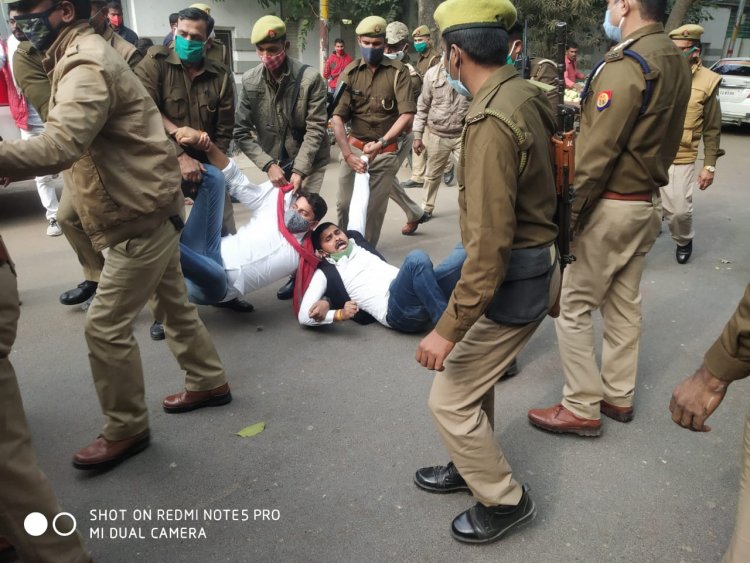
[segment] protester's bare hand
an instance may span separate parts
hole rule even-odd
[[[207,151],[210,146],[211,140],[207,132],[200,131],[187,126],[177,128],[174,135],[176,141],[180,144],[190,146],[202,151]]]
[[[429,370],[443,371],[444,367],[444,362],[456,344],[444,338],[433,329],[427,336],[423,338],[418,347],[416,353],[416,361]]]
[[[354,154],[350,153],[345,159],[345,161],[352,170],[357,173],[365,173],[367,170],[367,164]]]
[[[279,187],[287,185],[288,183],[283,170],[280,166],[276,164],[272,164],[267,170],[267,174],[269,179],[273,184],[274,186]]]
[[[349,320],[354,317],[359,310],[357,304],[353,301],[347,301],[344,306],[342,315],[344,320]]]
[[[415,139],[413,142],[412,148],[415,154],[419,156],[421,155],[424,149],[425,148],[422,140],[420,139]]]
[[[299,174],[295,172],[296,173],[292,173],[289,183],[291,183],[293,187],[293,192],[295,193],[301,188],[302,180],[302,176]]]
[[[670,402],[669,409],[672,414],[672,419],[676,424],[696,432],[708,432],[712,429],[705,424],[706,419],[714,412],[724,398],[729,383],[713,376],[703,364],[695,373],[677,386],[674,391]]]
[[[330,309],[330,303],[326,300],[322,299],[314,303],[310,309],[308,314],[311,318],[317,322],[321,322],[325,320],[326,316]]]
[[[197,185],[202,181],[202,173],[205,172],[205,168],[202,163],[191,157],[185,153],[183,153],[178,157],[182,178],[186,181],[191,182]]]
[[[699,189],[704,190],[711,186],[714,180],[714,173],[704,168],[700,172],[698,177]]]

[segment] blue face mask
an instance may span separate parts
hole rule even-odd
[[[448,69],[444,67],[443,69],[448,83],[457,93],[463,96],[468,98],[472,98],[472,94],[460,80],[460,66],[459,69],[459,75],[457,80],[452,78]],[[449,60],[449,67],[450,65],[450,53],[448,54]]]
[[[607,38],[617,43],[621,43],[622,36],[620,27],[616,26],[611,23],[610,15],[610,11],[611,10],[607,9],[604,20],[603,25],[604,32]],[[621,19],[620,26],[622,23]]]
[[[369,65],[376,66],[380,64],[384,56],[385,47],[377,48],[360,46],[360,49],[363,60]]]

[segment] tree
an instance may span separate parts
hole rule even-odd
[[[665,30],[669,32],[682,25],[682,23],[685,19],[692,4],[693,4],[693,0],[675,0],[671,10],[667,21],[665,25]]]
[[[436,24],[433,17],[434,12],[441,0],[418,0],[418,25],[426,24],[432,31],[433,40],[433,44],[438,37],[436,28]]]

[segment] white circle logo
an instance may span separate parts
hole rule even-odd
[[[48,522],[45,516],[38,512],[33,512],[28,514],[24,521],[24,528],[28,535],[36,537],[44,534],[48,527]]]
[[[76,531],[77,523],[76,518],[70,513],[66,512],[62,512],[55,516],[52,522],[52,528],[58,535],[63,537],[68,536],[72,534]],[[57,529],[57,520],[62,516],[68,516],[72,521],[72,528],[67,532],[63,532]]]

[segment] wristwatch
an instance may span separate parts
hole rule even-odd
[[[711,173],[715,173],[716,169],[716,167],[714,166],[707,165],[703,168]]]
[[[385,137],[382,137],[378,139],[378,142],[381,143],[382,147],[384,148],[390,144],[388,141],[386,141]]]

